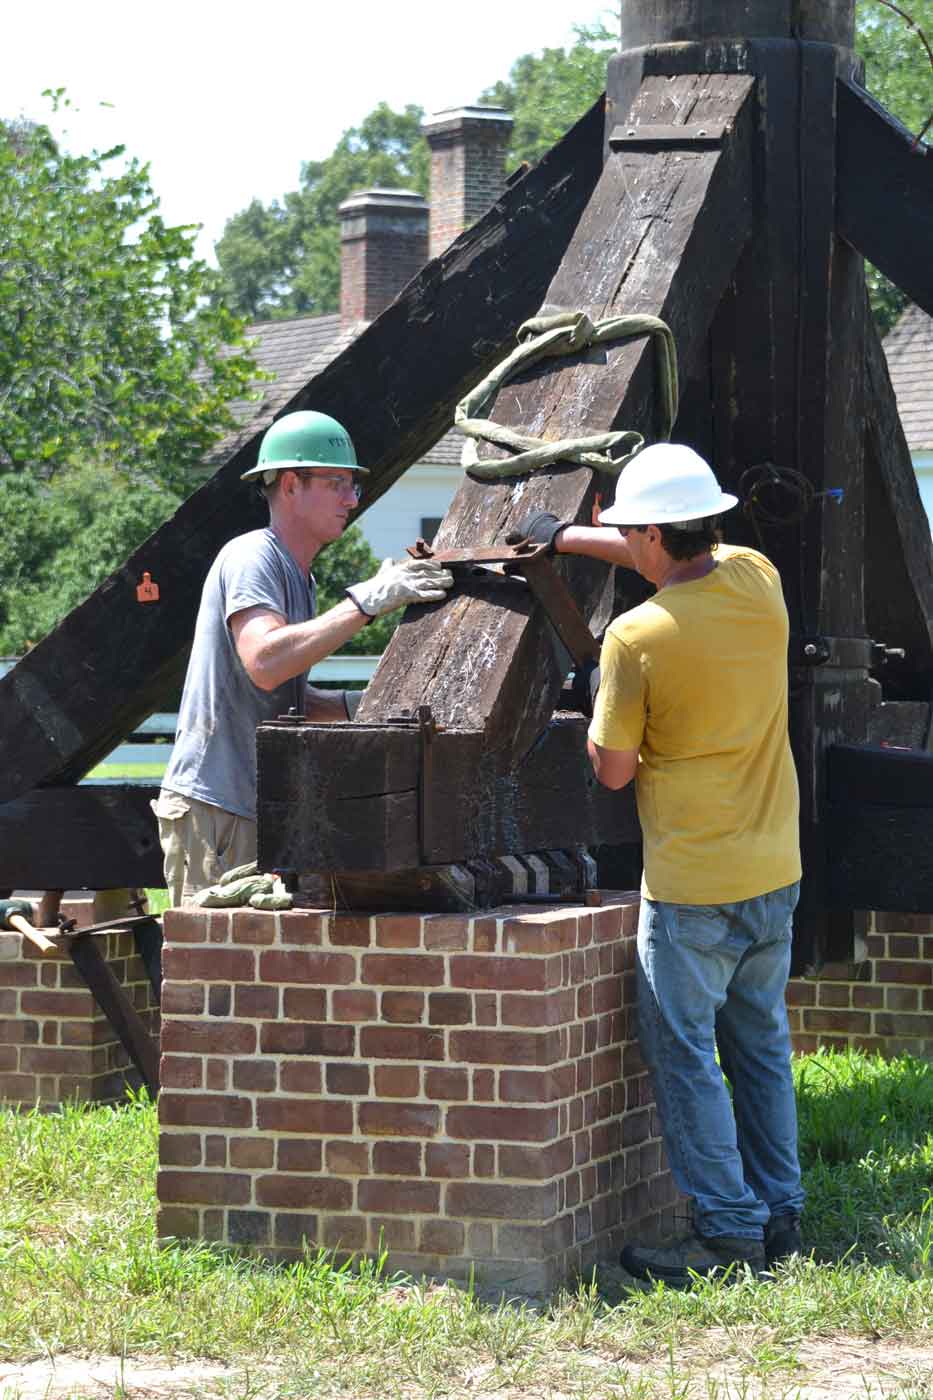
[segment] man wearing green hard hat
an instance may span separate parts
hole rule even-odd
[[[229,870],[256,858],[256,787],[255,730],[259,724],[293,710],[319,722],[351,719],[359,693],[316,690],[307,683],[308,669],[337,650],[375,617],[408,604],[441,601],[452,584],[452,574],[431,560],[385,561],[375,577],[346,589],[347,598],[317,618],[311,563],[322,548],[342,534],[359,499],[362,474],[350,436],[338,421],[321,412],[303,411],[283,415],[264,434],[256,463],[241,479],[260,483],[269,507],[269,526],[233,538],[221,549],[205,580],[178,719],[176,741],[154,810],[158,819],[167,886],[174,906],[184,903]]]

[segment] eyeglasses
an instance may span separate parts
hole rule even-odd
[[[363,489],[362,485],[354,479],[315,471],[306,471],[301,474],[306,479],[326,483],[330,490],[339,495],[351,495],[358,502],[361,497]]]

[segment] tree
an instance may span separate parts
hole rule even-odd
[[[199,459],[233,421],[227,405],[246,392],[256,366],[244,346],[242,321],[208,300],[216,275],[192,255],[195,229],[168,226],[159,216],[146,165],[120,161],[124,148],[87,156],[65,154],[44,125],[0,123],[0,649],[12,653],[39,639],[175,509],[194,482]]]
[[[382,104],[358,127],[345,132],[331,157],[304,166],[301,188],[267,207],[257,201],[231,218],[217,247],[224,295],[231,307],[254,319],[335,310],[339,296],[339,234],[336,207],[351,191],[377,183],[426,191],[427,150],[420,133],[420,108],[408,107],[399,115]],[[619,24],[617,17],[575,27],[576,40],[569,50],[555,48],[519,56],[507,77],[485,91],[479,100],[505,107],[515,118],[509,159],[513,165],[538,160],[604,90],[607,59],[618,46]],[[923,45],[903,20],[878,0],[857,0],[857,48],[866,61],[868,88],[889,110],[916,133],[930,114],[930,71]],[[869,268],[873,305],[883,330],[904,303],[903,295]],[[906,7],[929,36],[933,34],[933,0],[903,0]]]
[[[146,167],[133,160],[113,171],[123,147],[85,157],[62,153],[46,127],[0,127],[0,452],[0,472],[27,469],[47,479],[78,462],[98,462],[135,479],[142,472],[172,491],[190,489],[192,469],[223,430],[233,424],[226,405],[245,392],[255,365],[243,348],[242,323],[219,304],[207,302],[215,274],[192,256],[195,229],[168,226],[160,217]]]
[[[608,58],[619,46],[619,27],[617,19],[612,30],[601,20],[590,26],[575,25],[576,42],[568,51],[563,48],[544,49],[540,54],[528,53],[515,60],[507,80],[501,80],[482,94],[481,102],[500,106],[513,114],[514,122],[509,159],[514,166],[524,161],[536,162],[552,147],[605,90]]]
[[[421,132],[422,108],[410,104],[400,114],[382,102],[357,127],[346,129],[329,158],[303,164],[299,189],[266,206],[256,200],[228,221],[216,250],[221,275],[216,297],[238,313],[256,319],[335,311],[339,304],[339,204],[353,192],[374,186],[427,191],[429,152]]]

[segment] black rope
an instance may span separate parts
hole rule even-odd
[[[798,582],[802,629],[805,635],[810,634],[810,622],[806,606],[804,557],[804,529],[806,518],[816,502],[827,499],[842,501],[842,488],[830,488],[820,491],[815,490],[810,480],[800,471],[766,462],[749,467],[740,478],[738,492],[743,502],[742,508],[752,527],[762,553],[768,553],[762,529],[786,528],[799,530],[800,546],[798,552],[799,578]]]

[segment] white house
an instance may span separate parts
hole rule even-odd
[[[916,473],[922,499],[933,529],[933,318],[916,305],[909,305],[884,340],[883,345],[902,423]]]

